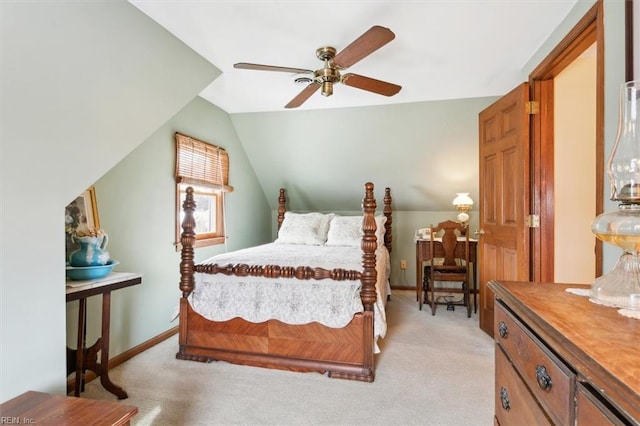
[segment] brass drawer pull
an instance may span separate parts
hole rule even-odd
[[[541,365],[536,365],[536,376],[537,382],[540,388],[544,391],[549,391],[552,386],[552,380],[545,367]]]
[[[504,321],[500,321],[498,325],[498,332],[501,338],[505,339],[508,335],[508,328]]]
[[[510,402],[507,389],[503,386],[500,389],[500,394],[501,404],[503,408],[507,411],[511,410],[510,409]]]

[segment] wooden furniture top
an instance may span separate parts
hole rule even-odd
[[[565,290],[571,288],[589,289],[589,285],[494,281],[487,284],[495,294],[497,299],[503,300],[512,311],[522,319],[544,341],[554,343],[553,349],[558,355],[575,368],[580,375],[597,385],[603,395],[607,395],[631,415],[634,419],[640,419],[640,320],[621,315],[616,308],[608,307],[591,302],[588,297],[570,293]]]
[[[142,283],[142,276],[136,273],[122,272],[113,272],[103,278],[92,280],[82,280],[74,281],[69,279],[66,283],[66,302],[80,299],[134,285]]]
[[[29,391],[4,403],[0,407],[0,415],[4,419],[16,419],[11,423],[27,424],[84,425],[105,426],[126,425],[130,424],[130,419],[138,413],[138,407],[121,404],[116,402],[99,400],[91,400],[61,395],[54,395],[33,391]]]

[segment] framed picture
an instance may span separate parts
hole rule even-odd
[[[95,187],[91,186],[68,205],[65,207],[65,228],[66,250],[66,259],[68,260],[70,254],[75,250],[79,248],[78,244],[74,242],[72,235],[81,224],[91,228],[100,228],[99,222],[95,191]]]

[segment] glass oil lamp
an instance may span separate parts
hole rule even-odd
[[[640,110],[640,80],[628,82],[622,85],[620,96],[620,111],[617,137],[607,164],[607,171],[611,185],[611,201],[619,201],[618,210],[601,214],[592,223],[592,231],[598,239],[621,248],[623,253],[611,271],[595,280],[591,288],[591,298],[594,302],[621,308],[640,310]]]

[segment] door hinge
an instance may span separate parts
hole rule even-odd
[[[526,112],[528,114],[532,115],[539,114],[540,112],[540,103],[537,101],[530,101],[525,104]]]
[[[540,226],[540,219],[539,215],[533,214],[529,215],[526,219],[526,223],[527,227],[532,228],[539,228]]]

